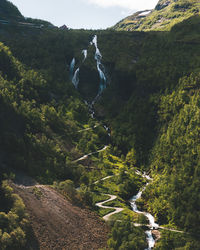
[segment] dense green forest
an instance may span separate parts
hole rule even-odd
[[[1,19],[10,20],[15,20],[13,21],[19,20],[17,21],[21,20],[24,20],[24,18],[16,6],[14,5],[9,1],[1,0],[0,3],[0,13]]]
[[[160,133],[152,153],[151,169],[155,176],[155,180],[153,184],[153,189],[149,186],[145,197],[156,197],[151,201],[149,201],[149,206],[163,223],[172,223],[186,230],[198,235],[199,216],[199,163],[200,139],[199,135],[200,123],[200,100],[199,95],[200,81],[200,77],[199,73],[193,73],[190,77],[186,77],[181,79],[176,90],[169,94],[162,97],[159,109],[159,118],[162,125]]]
[[[28,70],[14,58],[8,48],[1,44],[1,91],[1,115],[3,122],[1,125],[1,131],[5,131],[1,135],[0,139],[3,150],[1,151],[3,163],[15,169],[21,169],[45,182],[52,182],[57,179],[70,178],[79,178],[72,168],[69,167],[70,161],[74,160],[83,154],[99,149],[103,144],[105,136],[105,131],[98,127],[93,134],[92,130],[89,135],[82,133],[77,133],[80,129],[93,124],[88,113],[87,106],[82,102],[80,97],[71,84],[62,84],[62,91],[58,81],[58,87],[50,81],[49,82],[39,73],[33,70]],[[88,135],[92,141],[86,140]]]
[[[26,241],[28,237],[28,232],[30,231],[28,219],[28,215],[27,215],[25,210],[25,206],[21,198],[17,195],[13,193],[13,190],[9,185],[7,181],[0,179],[1,183],[0,192],[0,243],[1,249],[21,249],[26,245]]]
[[[0,165],[1,173],[23,171],[41,183],[52,184],[76,204],[85,204],[103,216],[104,212],[93,205],[103,198],[101,193],[110,193],[119,195],[115,205],[125,206],[125,212],[120,219],[125,218],[124,226],[114,225],[108,244],[111,249],[140,249],[145,247],[144,235],[127,222],[127,217],[137,222],[142,219],[131,213],[126,201],[146,183],[132,171],[138,169],[150,172],[154,181],[148,186],[139,202],[140,207],[151,212],[161,225],[166,225],[188,232],[185,238],[177,233],[163,232],[156,249],[198,249],[198,238],[200,219],[199,175],[200,151],[200,100],[199,96],[200,78],[200,49],[199,36],[200,18],[198,14],[187,19],[175,25],[168,31],[132,32],[108,30],[93,31],[85,30],[70,30],[62,31],[46,22],[38,20],[28,20],[35,23],[44,23],[46,27],[38,29],[31,27],[22,27],[12,23],[6,25],[0,24],[0,105],[0,115],[1,119],[0,130]],[[17,247],[25,244],[26,225],[26,214],[19,215],[16,206],[20,205],[22,210],[24,209],[20,199],[15,197],[4,180],[0,192],[1,203],[6,205],[0,209],[0,239],[5,248],[11,244]],[[98,37],[98,45],[102,53],[109,85],[95,106],[96,118],[92,119],[83,100],[92,100],[96,95],[99,80],[94,58],[94,48],[87,46],[96,33]],[[80,66],[80,84],[77,92],[69,78],[69,67],[72,57],[76,57],[76,67]],[[83,155],[100,149],[109,144],[108,149],[82,162],[73,162]],[[111,179],[94,186],[94,182],[108,175],[116,175]],[[81,51],[88,48],[88,58],[83,66]],[[103,124],[109,125],[112,137],[108,136]],[[10,6],[10,13],[18,13],[15,7]],[[139,248],[130,235],[138,239]],[[123,229],[129,233],[120,238]],[[79,185],[80,191],[75,190]],[[16,241],[20,238],[21,242]]]

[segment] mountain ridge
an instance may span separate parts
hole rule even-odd
[[[133,31],[169,31],[174,25],[179,23],[193,16],[200,14],[200,4],[198,0],[160,0],[154,9],[150,11],[147,14],[143,15],[144,11],[139,11],[128,17],[119,22],[111,28],[120,31],[120,30]]]
[[[24,18],[21,13],[16,6],[9,1],[5,0],[0,0],[0,19],[15,20],[23,20]]]
[[[161,232],[161,237],[154,249],[199,249],[199,209],[200,205],[199,194],[199,137],[199,117],[200,48],[199,37],[200,17],[191,11],[184,21],[169,19],[170,25],[163,27],[171,30],[148,32],[120,32],[113,30],[88,31],[84,30],[35,29],[34,27],[1,25],[0,62],[0,116],[2,120],[0,127],[0,143],[2,147],[0,154],[0,167],[4,175],[0,175],[0,180],[13,175],[8,172],[12,167],[16,171],[20,170],[33,177],[41,184],[52,184],[70,199],[97,212],[102,218],[107,212],[93,207],[96,203],[104,200],[103,194],[114,194],[118,197],[109,206],[124,207],[123,213],[115,214],[120,223],[112,228],[112,235],[108,243],[110,248],[135,249],[145,249],[141,245],[146,244],[145,235],[142,230],[132,230],[129,222],[145,223],[144,218],[130,210],[125,201],[138,192],[145,184],[145,180],[134,173],[136,169],[150,174],[152,182],[143,193],[137,204],[140,211],[148,211],[155,217],[156,223],[185,232],[185,234]],[[84,91],[78,92],[70,81],[69,65],[73,58],[77,59],[76,68],[82,64],[83,56],[80,52],[86,48],[94,35],[98,35],[98,47],[102,55],[102,61],[110,82],[95,105],[95,117],[91,118],[84,93],[93,93],[94,83],[99,84],[98,72],[94,58],[94,47],[89,51],[84,68],[84,77],[80,74],[80,83]],[[3,210],[0,214],[0,241],[7,245],[12,236],[15,241],[16,225],[24,240],[25,236],[20,228],[24,229],[20,221],[12,225],[15,231],[11,231],[12,217],[9,212],[17,208],[11,203],[4,203],[9,187],[4,185],[0,190],[0,204]],[[183,17],[187,10],[193,10],[194,5],[181,11],[183,2],[178,1],[170,3],[160,0],[155,13],[173,15],[178,3],[179,14]],[[152,15],[153,11],[147,10],[138,14],[142,20]],[[39,199],[41,194],[36,185],[35,196]],[[90,155],[82,161],[77,161],[84,155]],[[121,231],[126,235],[123,240]],[[3,226],[6,218],[7,227]],[[112,175],[114,178],[105,178]]]

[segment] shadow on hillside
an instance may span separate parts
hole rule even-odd
[[[18,185],[29,186],[33,186],[37,184],[37,183],[32,177],[28,176],[24,173],[21,171],[14,171],[15,176],[14,183]]]
[[[27,243],[23,250],[39,250],[40,248],[39,243],[31,226],[28,233],[27,242]]]

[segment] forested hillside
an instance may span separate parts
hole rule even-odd
[[[170,94],[162,96],[159,106],[159,117],[161,125],[159,136],[152,153],[151,170],[154,176],[154,182],[148,188],[145,193],[144,198],[148,204],[147,209],[152,211],[163,224],[168,224],[175,225],[193,234],[198,240],[200,218],[199,217],[199,208],[200,202],[199,195],[200,189],[199,177],[200,127],[200,77],[199,73],[194,73],[189,77],[185,77],[181,79],[177,88]],[[188,249],[198,249],[198,245],[187,242]]]
[[[45,176],[43,181],[47,182],[55,180],[55,178],[65,178],[73,175],[73,170],[68,167],[68,162],[76,158],[83,153],[89,152],[101,146],[101,141],[104,131],[100,133],[102,137],[98,137],[98,131],[92,139],[92,130],[91,137],[92,142],[85,141],[84,147],[78,146],[82,136],[82,134],[77,132],[86,125],[90,123],[90,118],[86,106],[82,101],[78,93],[74,89],[71,83],[66,82],[61,85],[59,81],[53,85],[53,80],[49,73],[48,77],[52,80],[47,79],[35,70],[29,70],[13,57],[8,48],[1,44],[1,115],[3,122],[1,125],[1,146],[2,144],[1,158],[3,163],[17,169],[22,169],[32,175],[40,177]]]
[[[24,18],[16,6],[11,3],[10,1],[2,0],[0,2],[0,13],[1,19],[10,20],[16,20],[14,21],[19,20],[17,21],[21,20],[24,20]]]
[[[16,23],[0,24],[0,115],[1,119],[0,130],[0,158],[1,180],[21,171],[44,184],[51,184],[71,201],[97,211],[100,216],[105,216],[105,210],[95,207],[96,202],[103,201],[105,192],[116,196],[115,206],[122,206],[125,210],[118,219],[125,219],[125,223],[118,229],[118,224],[114,225],[109,243],[110,249],[131,249],[132,246],[145,248],[145,238],[141,230],[137,230],[127,222],[127,218],[137,223],[145,219],[132,213],[125,201],[135,194],[147,182],[135,173],[136,169],[150,173],[153,180],[147,187],[138,203],[140,208],[153,214],[159,224],[186,232],[186,234],[163,232],[157,244],[157,249],[199,249],[199,242],[198,238],[200,218],[199,180],[200,144],[200,103],[199,99],[200,75],[200,49],[199,36],[200,28],[199,5],[198,1],[170,1],[165,7],[165,1],[159,1],[155,10],[142,20],[136,32],[105,30],[94,31],[84,30],[61,30],[43,21],[31,20],[35,23],[46,24],[40,28],[21,26]],[[6,239],[11,240],[17,247],[25,244],[26,224],[26,215],[20,199],[16,198],[22,211],[20,219],[16,219],[18,213],[17,206],[7,182],[3,182],[0,192],[1,215],[0,222],[0,237],[6,249]],[[85,100],[92,101],[96,95],[99,83],[99,79],[94,57],[94,47],[88,45],[94,36],[98,35],[98,45],[100,49],[107,79],[107,87],[94,106],[95,118],[90,117]],[[76,67],[80,67],[80,81],[77,91],[70,80],[70,62],[76,57]],[[77,159],[86,154],[98,151],[98,154],[79,162]],[[81,51],[88,48],[88,57],[84,64]],[[10,210],[15,212],[15,227],[8,215]],[[154,27],[155,23],[160,19],[164,20],[163,25]],[[119,236],[123,230],[128,231],[122,240]],[[157,27],[164,32],[153,31],[143,32]],[[110,138],[103,125],[109,126]],[[5,218],[7,222],[7,229],[3,229]],[[14,13],[15,7],[11,7],[9,13]],[[18,232],[21,242],[16,241]],[[129,235],[139,240],[132,241]],[[110,145],[103,151],[105,145]],[[74,187],[81,187],[78,191]]]

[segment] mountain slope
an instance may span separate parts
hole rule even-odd
[[[140,11],[124,19],[118,23],[113,27],[115,30],[138,31],[167,31],[171,29],[174,25],[183,21],[195,15],[200,15],[200,2],[197,0],[160,0],[156,6],[154,10],[146,11]]]
[[[193,7],[198,8],[198,1],[189,1],[183,6],[183,1],[160,1],[155,10],[146,18],[141,18],[141,26],[154,12],[156,21],[148,24],[151,29],[157,21],[160,13],[170,20],[163,22],[163,30],[173,26],[170,31],[160,32],[119,32],[111,30],[101,31],[62,31],[55,28],[51,29],[39,29],[15,26],[11,27],[1,25],[1,38],[11,51],[1,43],[0,64],[1,71],[0,86],[0,115],[3,121],[0,125],[0,142],[3,149],[0,154],[0,166],[5,173],[7,166],[22,170],[35,177],[41,182],[50,183],[68,178],[74,181],[77,187],[83,185],[81,191],[86,198],[91,207],[95,181],[113,173],[113,169],[117,171],[117,183],[109,181],[108,185],[111,190],[127,197],[139,187],[132,187],[133,177],[127,175],[127,169],[137,168],[146,171],[150,171],[154,179],[153,185],[149,185],[140,205],[152,212],[160,224],[168,224],[172,227],[177,227],[188,232],[184,242],[177,241],[176,248],[187,247],[191,245],[187,237],[191,237],[191,241],[198,241],[194,233],[199,231],[199,188],[199,87],[200,51],[199,35],[200,19],[199,15],[195,15]],[[89,42],[96,33],[98,37],[98,45],[103,57],[102,61],[105,66],[109,85],[95,106],[97,117],[109,124],[112,136],[108,137],[102,126],[96,126],[97,121],[89,117],[87,107],[83,101],[93,92],[92,88],[97,84],[98,74],[94,60],[94,50],[90,53],[85,64],[84,77],[80,74],[80,85],[83,90],[83,97],[74,89],[72,84],[69,80],[69,65],[73,57],[77,58],[76,68],[81,65],[83,59],[81,51],[87,47]],[[89,159],[78,163],[73,161],[85,154],[96,151],[109,143],[107,151],[101,152],[97,158],[92,154]],[[176,249],[171,245],[169,236],[167,244],[163,239],[164,249]],[[179,18],[172,18],[176,12]],[[197,249],[194,244],[190,249]],[[174,24],[186,17],[184,21]]]
[[[24,19],[22,15],[16,6],[14,5],[10,2],[6,0],[0,0],[0,19],[13,20],[20,20]]]
[[[14,185],[14,190],[23,200],[30,216],[30,220],[33,232],[37,240],[37,245],[34,249],[58,249],[97,249],[105,247],[106,245],[108,230],[105,224],[93,213],[86,209],[82,209],[72,204],[61,195],[51,188],[47,186],[35,185],[37,186],[22,186]],[[39,199],[34,193],[34,188],[40,195]],[[30,245],[28,246],[32,249]]]
[[[155,146],[153,150],[151,167],[155,177],[155,181],[152,186],[147,188],[146,198],[151,197],[151,201],[149,200],[150,209],[159,217],[159,220],[166,224],[169,223],[174,224],[182,228],[195,234],[199,234],[199,228],[198,226],[200,222],[199,213],[200,213],[199,208],[200,203],[199,196],[199,186],[200,188],[199,178],[200,136],[200,101],[200,77],[199,72],[183,79],[182,78],[177,89],[168,95],[164,95],[161,99],[159,110],[159,115],[162,126]]]
[[[28,69],[17,60],[12,54],[9,49],[0,43],[0,65],[1,69],[0,76],[0,116],[3,121],[0,125],[1,132],[0,135],[0,142],[2,146],[0,162],[0,168],[4,165],[17,169],[22,169],[31,175],[45,182],[51,182],[57,178],[60,179],[71,178],[76,171],[69,167],[70,161],[75,159],[84,154],[95,150],[101,148],[106,135],[105,131],[100,129],[92,130],[89,132],[92,143],[84,139],[84,133],[77,132],[85,126],[89,126],[90,120],[87,107],[81,100],[79,95],[74,89],[72,83],[64,82],[62,85],[62,93],[60,85],[52,84],[50,80],[47,82],[46,77],[37,71]],[[80,141],[85,142],[84,147],[81,147]],[[75,174],[75,178],[79,177]]]

